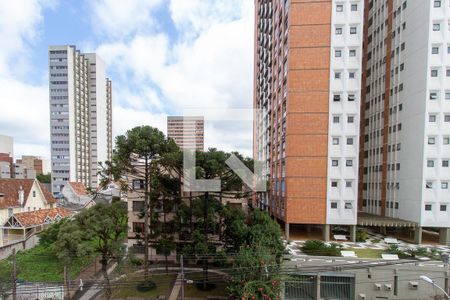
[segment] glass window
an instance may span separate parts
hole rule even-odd
[[[433,23],[433,31],[440,31],[440,24],[439,23],[435,23],[434,25]]]
[[[345,205],[345,209],[352,209],[353,207],[352,203],[348,202],[346,202]]]
[[[439,47],[432,47],[432,54],[438,54],[439,52]]]
[[[336,7],[336,11],[339,12],[343,12],[343,5],[341,4],[337,4]]]
[[[342,35],[342,27],[336,27],[335,32],[336,35]]]
[[[351,11],[357,11],[358,9],[358,5],[356,4],[351,4]]]
[[[355,57],[356,55],[356,50],[349,50],[349,56],[351,57]]]
[[[433,187],[433,183],[431,181],[427,181],[426,184],[426,188],[428,189],[432,189]]]
[[[346,160],[346,166],[348,167],[352,167],[353,165],[353,160]]]
[[[333,141],[333,145],[339,145],[339,138],[333,138],[332,143]]]
[[[428,144],[430,145],[434,145],[435,143],[435,138],[433,137],[429,137],[428,140]]]
[[[437,8],[441,7],[441,0],[434,0],[434,7]]]
[[[438,70],[433,69],[432,71],[431,69],[431,77],[437,77],[438,75]]]
[[[354,141],[353,138],[347,138],[347,145],[353,145]]]
[[[352,181],[346,181],[346,186],[347,188],[351,188],[352,186]]]
[[[434,167],[434,160],[427,160],[427,167]]]
[[[350,27],[350,34],[356,34],[357,32],[357,28],[355,27]]]
[[[440,211],[447,211],[447,205],[440,205]]]
[[[331,209],[337,209],[338,205],[337,206],[337,202],[331,202]]]
[[[332,165],[333,167],[337,167],[339,164],[338,160],[332,160]]]
[[[347,118],[347,122],[350,123],[354,123],[354,116],[348,116]]]
[[[448,189],[448,182],[441,182],[441,189]]]
[[[429,115],[429,122],[436,122],[436,115]]]
[[[442,167],[449,167],[449,160],[442,160]]]
[[[332,181],[331,183],[331,187],[338,187],[338,182],[336,181]]]
[[[432,209],[432,205],[430,204],[425,204],[425,210],[427,211],[431,211]]]

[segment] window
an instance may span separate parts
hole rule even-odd
[[[355,27],[350,27],[350,34],[356,34],[357,32],[357,28]]]
[[[426,188],[428,189],[432,189],[433,187],[433,183],[431,181],[427,181],[426,184]]]
[[[32,197],[36,197],[36,191],[33,191],[32,193]]]
[[[441,0],[434,0],[434,7],[437,8],[441,7]]]
[[[133,180],[133,189],[139,190],[137,189],[143,189],[145,188],[144,181],[145,180]]]
[[[431,100],[435,100],[439,97],[438,96],[436,92],[431,92],[430,95],[429,99]]]
[[[445,95],[445,100],[450,100],[450,93],[448,92],[446,92]]]
[[[337,4],[336,7],[336,12],[343,12],[343,5],[341,4]]]
[[[353,145],[354,141],[353,138],[347,138],[347,145]]]
[[[342,50],[335,50],[335,57],[342,57]]]
[[[447,211],[447,205],[440,205],[440,211]]]
[[[144,223],[142,222],[133,222],[133,232],[136,233],[143,233],[144,231]]]
[[[449,160],[442,160],[442,167],[449,167]]]
[[[355,57],[356,55],[356,50],[349,50],[349,57]]]
[[[334,103],[335,102],[339,102],[341,97],[340,95],[334,95],[333,98]]]
[[[450,69],[447,69],[446,72],[446,76],[449,77],[450,77]]]
[[[336,27],[335,32],[336,35],[342,35],[342,27]]]
[[[339,165],[339,161],[337,160],[332,160],[332,165],[333,167],[337,167]]]
[[[436,122],[436,115],[429,115],[429,122]]]
[[[351,79],[355,79],[355,72],[349,72],[349,78]]]
[[[347,122],[350,123],[354,123],[354,116],[348,116],[347,118]]]
[[[431,71],[431,77],[438,77],[438,70],[434,69],[432,70]]]
[[[448,182],[441,182],[441,189],[448,189]]]
[[[450,115],[445,115],[444,118],[444,122],[450,122]]]
[[[13,208],[8,208],[8,217],[11,217],[13,214]]]
[[[333,138],[332,141],[333,145],[339,145],[339,138]]]
[[[434,160],[427,160],[427,167],[434,167]]]
[[[333,123],[339,123],[340,121],[340,117],[338,116],[333,116]]]
[[[432,205],[430,204],[425,204],[425,211],[431,211],[432,209]]]
[[[338,207],[337,202],[331,202],[331,209],[337,209]]]
[[[428,144],[430,145],[434,145],[435,143],[435,138],[433,137],[429,137],[428,140]]]
[[[443,137],[443,144],[445,145],[449,145],[450,143],[450,137]]]
[[[353,165],[353,160],[346,160],[346,166],[348,167],[352,167]]]
[[[352,186],[352,181],[346,181],[346,188],[351,188]]]
[[[439,54],[439,47],[432,47],[432,54]]]
[[[335,79],[340,79],[341,77],[341,72],[335,72]]]
[[[331,187],[333,187],[337,188],[338,186],[338,182],[336,181],[331,181]]]
[[[349,94],[348,97],[348,101],[355,101],[355,95],[353,94]]]
[[[357,11],[358,9],[358,5],[356,4],[351,4],[351,11]]]
[[[144,211],[144,203],[146,202],[142,201],[133,201],[132,205],[133,212],[140,212]]]
[[[352,203],[348,202],[346,202],[345,205],[345,209],[352,209],[353,208]]]
[[[434,25],[433,23],[433,31],[440,31],[440,24],[439,23],[435,23]]]

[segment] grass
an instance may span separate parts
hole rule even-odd
[[[347,250],[354,251],[358,257],[359,258],[381,258],[381,254],[385,252],[385,250],[373,249],[358,249],[352,248]]]
[[[36,247],[25,251],[18,252],[16,256],[18,275],[18,279],[30,282],[59,282],[63,281],[63,267],[54,254],[47,248],[41,245],[37,245]],[[74,278],[78,276],[78,274],[93,262],[93,258],[81,258],[73,262],[69,267],[69,274],[70,278]],[[0,269],[6,271],[11,270],[11,257],[0,261]]]
[[[221,296],[225,297],[228,296],[227,285],[226,283],[214,283],[216,284],[216,288],[212,290],[208,291],[202,291],[196,288],[195,284],[186,284],[185,287],[185,297],[200,298],[206,299],[207,296]]]
[[[137,283],[143,279],[143,274],[135,275],[137,274],[129,276],[123,283],[136,283],[129,286],[123,287],[113,292],[113,297],[126,299],[128,297],[154,298],[160,295],[166,295],[168,291],[172,286],[172,282],[176,279],[176,274],[160,275],[151,275],[150,280],[156,283],[156,288],[152,290],[145,292],[141,292],[136,289]]]

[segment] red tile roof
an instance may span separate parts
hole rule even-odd
[[[0,209],[4,209],[10,207],[20,207],[19,196],[19,191],[21,186],[24,191],[24,198],[25,203],[31,191],[35,179],[0,179],[0,194],[3,194],[3,197],[0,197]],[[43,193],[46,200],[49,204],[57,202],[56,201],[51,194],[43,185],[36,180],[38,183]]]
[[[69,182],[69,184],[72,188],[72,189],[78,197],[79,196],[83,196],[88,195],[86,188],[82,183],[78,182]]]
[[[14,214],[14,217],[21,223],[23,227],[29,227],[44,224],[46,219],[49,218],[51,219],[51,222],[55,221],[55,217],[59,215],[61,219],[62,218],[66,218],[73,213],[68,210],[61,207],[56,208],[44,209],[34,211],[24,212]]]

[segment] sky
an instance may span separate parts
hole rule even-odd
[[[253,32],[254,20],[253,1],[248,0],[9,0],[0,0],[0,133],[14,137],[14,152],[16,157],[23,155],[38,155],[50,158],[50,135],[48,81],[48,45],[75,45],[83,52],[96,52],[106,63],[108,76],[113,80],[113,134],[116,136],[137,125],[152,125],[166,133],[166,115],[182,115],[188,109],[198,109],[252,108],[253,60]],[[251,121],[227,122],[206,121],[205,130],[205,147],[214,147],[228,151],[237,150],[251,156],[252,138]]]

